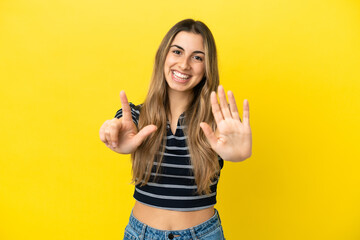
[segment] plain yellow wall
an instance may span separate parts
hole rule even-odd
[[[71,0],[41,1],[1,0],[0,5],[0,93],[1,121],[0,198],[0,240],[24,239],[79,240],[121,239],[134,202],[132,195],[134,188],[130,183],[131,166],[129,156],[121,156],[107,149],[99,139],[98,131],[104,120],[113,118],[120,106],[119,91],[125,90],[130,101],[138,104],[142,102],[146,94],[156,50],[163,36],[173,24],[187,17],[204,21],[213,32],[218,48],[221,83],[234,92],[240,107],[244,98],[249,99],[251,125],[253,133],[253,156],[244,162],[238,163],[225,162],[218,188],[218,208],[227,239],[268,240],[301,240],[305,239],[348,240],[360,239],[360,165],[359,161],[360,83],[360,2],[353,0],[285,0],[224,1],[210,0],[157,1]]]

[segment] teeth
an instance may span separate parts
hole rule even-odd
[[[189,78],[191,76],[183,74],[176,71],[173,71],[173,73],[176,77],[180,78],[185,79]]]

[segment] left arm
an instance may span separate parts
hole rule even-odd
[[[219,156],[225,160],[235,162],[243,161],[251,156],[252,152],[252,134],[249,122],[249,104],[247,100],[244,100],[243,109],[243,120],[241,121],[234,96],[232,92],[228,90],[228,98],[230,103],[230,107],[226,100],[225,92],[223,87],[219,85],[218,91],[220,106],[217,100],[216,92],[211,92],[211,99],[212,111],[217,127],[215,134],[207,123],[203,122],[200,125],[212,148]]]

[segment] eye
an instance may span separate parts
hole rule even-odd
[[[199,56],[194,56],[194,58],[197,62],[198,61],[202,62],[203,60],[203,58]]]
[[[182,53],[178,50],[173,50],[172,52],[177,55],[178,55]]]

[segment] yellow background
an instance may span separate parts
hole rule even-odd
[[[282,0],[220,1],[216,0],[192,1],[161,1],[67,0],[41,1],[1,0],[0,5],[0,104],[1,109],[0,210],[0,240],[25,239],[78,240],[121,239],[133,205],[133,186],[129,184],[131,171],[130,157],[116,154],[105,147],[99,139],[98,129],[106,119],[111,119],[120,107],[119,92],[125,90],[130,101],[138,104],[142,102],[147,91],[155,53],[160,41],[172,25],[185,18],[194,18],[204,21],[213,32],[218,48],[221,83],[234,92],[241,112],[243,98],[249,99],[251,125],[253,133],[253,156],[244,162],[238,163],[225,162],[218,188],[218,208],[227,239],[268,240],[301,240],[305,239],[348,240],[360,239],[360,165],[359,161],[360,83],[360,2],[353,0]]]

